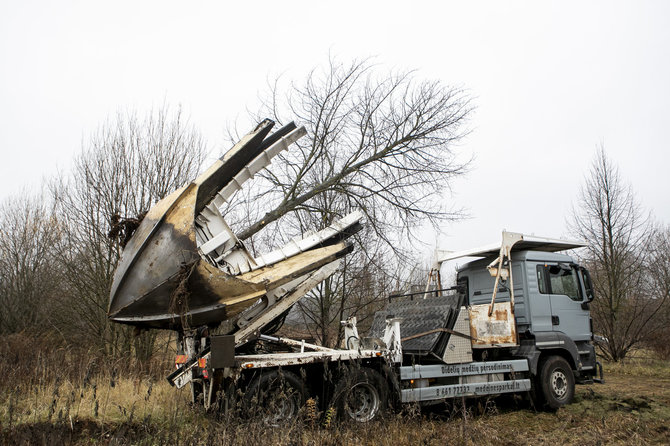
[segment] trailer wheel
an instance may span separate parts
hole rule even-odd
[[[562,356],[549,356],[542,364],[540,374],[540,387],[543,397],[543,401],[547,408],[555,410],[572,402],[575,390],[575,379],[571,368],[568,362]]]
[[[294,374],[288,371],[275,370],[270,372],[262,374],[253,380],[244,394],[244,411],[249,416],[259,416],[264,423],[269,426],[278,426],[297,417],[300,407],[305,403],[305,391],[303,382]]]
[[[388,393],[388,385],[381,375],[377,371],[364,367],[343,375],[337,385],[334,394],[334,400],[337,411],[339,417],[348,419],[359,422],[369,422],[379,417],[387,409]]]

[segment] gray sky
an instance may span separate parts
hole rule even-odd
[[[471,174],[453,184],[453,196],[444,195],[472,216],[468,221],[445,225],[443,235],[427,241],[444,249],[461,249],[496,241],[502,228],[548,236],[568,236],[564,223],[598,144],[602,141],[624,177],[631,182],[642,204],[662,222],[670,223],[670,175],[664,172],[670,164],[667,136],[670,124],[670,2],[643,2],[394,2],[174,2],[46,2],[1,0],[0,5],[0,163],[1,198],[20,192],[22,186],[37,187],[42,178],[67,167],[84,139],[117,110],[134,109],[141,113],[164,102],[181,106],[205,136],[214,155],[224,149],[224,129],[229,122],[245,117],[245,109],[253,107],[268,78],[278,74],[299,80],[306,71],[327,61],[329,52],[341,60],[373,56],[382,67],[419,70],[416,75],[467,88],[476,99],[477,110],[471,121],[472,133],[458,149],[476,157]]]

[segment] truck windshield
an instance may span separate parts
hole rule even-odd
[[[570,299],[577,301],[582,301],[578,285],[579,283],[575,268],[567,268],[556,265],[549,266],[541,265],[537,266],[538,285],[540,293],[545,294],[567,295]]]

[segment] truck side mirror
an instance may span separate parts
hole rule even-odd
[[[591,278],[590,274],[586,268],[580,267],[582,274],[587,302],[591,302],[594,298],[594,292]]]

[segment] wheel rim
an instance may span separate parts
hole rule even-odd
[[[567,382],[568,384],[567,378],[564,372],[559,369],[555,369],[551,374],[551,384],[552,390],[557,399],[562,399],[566,396],[568,388]]]
[[[263,423],[270,426],[277,426],[286,421],[294,418],[298,411],[298,405],[296,395],[288,389],[275,388],[270,390],[268,394],[261,403],[263,407]]]
[[[347,399],[346,409],[349,416],[356,421],[365,422],[369,421],[375,417],[379,410],[380,406],[380,399],[378,391],[375,387],[367,383],[358,383],[352,387],[352,388]]]

